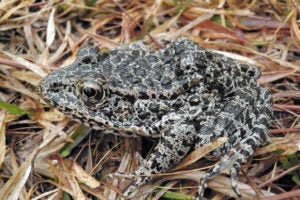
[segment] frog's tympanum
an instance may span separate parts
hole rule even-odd
[[[38,91],[43,98],[58,110],[92,128],[101,132],[133,137],[140,136],[159,138],[159,142],[147,160],[133,173],[123,176],[135,175],[136,180],[124,193],[124,197],[128,197],[136,188],[150,181],[151,177],[147,175],[167,172],[181,161],[191,149],[195,149],[212,142],[221,137],[227,137],[228,141],[209,155],[209,158],[222,161],[200,179],[198,199],[202,198],[206,182],[227,169],[229,170],[234,191],[240,196],[237,186],[237,175],[242,164],[246,163],[248,157],[252,155],[254,151],[266,142],[270,120],[272,113],[271,95],[267,89],[258,85],[257,80],[261,74],[254,65],[243,63],[222,55],[208,51],[186,38],[181,38],[158,51],[153,51],[141,42],[136,42],[108,52],[101,52],[96,46],[80,50],[74,63],[67,67],[56,71],[44,79],[38,86]]]

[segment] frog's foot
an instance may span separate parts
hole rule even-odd
[[[182,159],[188,152],[193,145],[194,141],[194,136],[195,132],[194,127],[183,122],[177,122],[172,126],[170,130],[163,132],[161,138],[159,142],[153,151],[150,155],[148,160],[144,162],[140,168],[135,171],[131,173],[119,173],[113,174],[114,177],[133,178],[135,179],[135,182],[124,191],[123,197],[126,198],[131,197],[134,191],[139,187],[149,182],[153,177],[152,175],[166,172],[180,162]]]
[[[136,189],[145,184],[151,181],[153,173],[152,175],[151,173],[152,171],[148,169],[143,166],[142,165],[139,169],[131,173],[114,173],[109,175],[109,177],[116,177],[129,179],[133,179],[135,180],[133,184],[132,184],[127,188],[123,194],[123,198],[121,199],[126,199],[131,197],[134,196],[134,193]]]
[[[204,189],[205,191],[207,181],[211,180],[212,179],[216,176],[220,174],[223,170],[230,169],[230,171],[232,187],[234,191],[237,195],[239,197],[241,197],[241,194],[238,189],[237,184],[237,173],[239,172],[240,168],[240,162],[239,157],[241,160],[243,156],[238,152],[235,152],[235,154],[231,156],[225,156],[222,160],[220,164],[216,166],[209,172],[204,175],[201,179],[199,185],[198,195],[196,199],[199,200],[203,198],[204,194]],[[234,149],[231,151],[233,152],[236,150]]]

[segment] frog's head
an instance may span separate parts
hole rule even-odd
[[[95,129],[99,129],[99,126],[104,126],[119,127],[121,123],[119,118],[113,117],[112,111],[122,104],[123,107],[132,106],[132,104],[122,100],[119,96],[110,92],[110,87],[106,77],[102,75],[103,73],[98,64],[104,61],[107,55],[100,52],[98,48],[92,48],[87,48],[80,50],[75,62],[64,68],[56,71],[49,75],[38,84],[37,91],[45,101],[51,104],[55,108],[67,115],[82,122]],[[125,114],[120,114],[121,117]]]

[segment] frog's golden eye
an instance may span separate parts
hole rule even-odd
[[[84,101],[85,104],[90,105],[94,105],[102,101],[105,97],[105,92],[102,86],[92,81],[85,81],[80,84],[79,93],[80,98]]]

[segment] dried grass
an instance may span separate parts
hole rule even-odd
[[[91,45],[112,49],[122,44],[141,39],[156,48],[162,48],[167,40],[173,40],[181,36],[188,37],[205,47],[251,63],[257,64],[263,73],[259,81],[273,92],[274,112],[273,124],[270,133],[270,143],[256,152],[255,156],[244,166],[239,185],[244,199],[299,199],[300,193],[299,167],[300,127],[299,119],[300,109],[300,4],[295,0],[280,1],[258,0],[203,1],[199,0],[189,1],[175,1],[167,0],[145,1],[140,0],[126,1],[91,0],[63,1],[33,1],[5,0],[0,2],[0,102],[2,110],[0,110],[0,195],[2,199],[65,199],[71,196],[74,199],[116,199],[130,182],[107,178],[107,174],[114,171],[133,171],[137,166],[134,152],[150,152],[153,145],[143,139],[124,138],[96,133],[89,134],[88,130],[71,121],[64,116],[43,104],[34,89],[38,82],[50,72],[64,66],[73,61],[77,51],[84,46]],[[182,198],[192,197],[197,192],[197,182],[202,174],[198,164],[182,163],[183,170],[159,176],[154,183],[155,187],[150,184],[141,188],[137,198],[144,198],[154,190],[161,189],[159,192],[150,194],[152,199],[167,198]],[[230,180],[223,175],[207,184],[212,190],[209,197],[216,199],[225,199],[224,195],[236,197],[230,187]],[[203,152],[196,152],[193,156],[202,155]],[[195,157],[189,159],[194,162]]]

